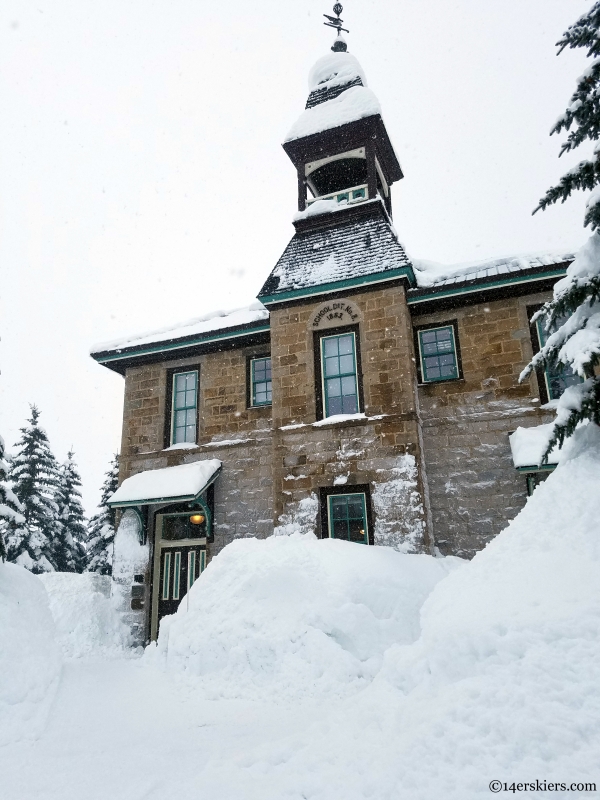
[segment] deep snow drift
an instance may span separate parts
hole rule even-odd
[[[375,798],[405,796],[415,799],[489,797],[488,781],[528,781],[536,778],[561,781],[595,781],[600,790],[600,683],[598,679],[600,649],[600,429],[592,425],[579,430],[565,448],[559,467],[535,492],[517,518],[471,562],[437,585],[421,611],[422,634],[416,644],[389,648],[382,669],[371,686],[354,701],[355,709],[339,716],[334,737],[324,730],[294,766],[300,771],[333,738],[341,758],[335,770],[347,770],[356,785],[369,786]],[[371,764],[367,780],[365,763],[344,755],[361,732],[363,751]],[[332,781],[329,797],[336,797],[336,778],[323,759],[323,782]],[[350,797],[368,796],[357,789]]]
[[[55,625],[56,639],[61,648],[64,657],[78,657],[96,655],[121,655],[130,642],[129,630],[123,623],[110,597],[110,578],[92,573],[47,573],[39,577],[47,591],[51,610]]]
[[[47,595],[39,579],[20,566],[0,562],[0,745],[37,735],[41,730],[59,678],[60,662],[52,617],[49,608]]]
[[[312,534],[296,534],[265,539],[240,539],[227,546],[212,562],[195,585],[175,615],[162,621],[157,656],[164,658],[168,669],[203,677],[198,688],[212,698],[265,698],[291,701],[344,696],[364,688],[380,669],[384,652],[395,643],[409,644],[419,637],[419,609],[434,585],[461,561],[457,559],[438,559],[425,555],[405,555],[385,547],[366,547],[336,540],[319,540]],[[147,657],[156,656],[152,647]]]
[[[298,536],[238,541],[224,549],[202,575],[178,614],[170,617],[161,641],[162,654],[153,646],[142,660],[71,659],[65,665],[56,702],[40,741],[0,747],[2,800],[131,800],[196,800],[199,796],[230,800],[477,800],[490,797],[489,782],[594,782],[600,790],[600,681],[600,430],[589,424],[565,448],[558,468],[533,494],[518,517],[472,561],[452,571],[453,561]],[[17,619],[16,589],[0,574],[0,624]],[[0,662],[3,675],[16,673],[32,648],[21,646]],[[41,581],[12,566],[13,575],[41,587]],[[561,792],[519,792],[519,797],[554,797]],[[576,790],[568,793],[569,798],[596,796]]]

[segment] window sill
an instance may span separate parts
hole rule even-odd
[[[443,384],[456,383],[466,383],[464,377],[457,378],[445,379],[425,382],[421,382],[417,383],[417,388],[422,388],[430,386],[435,386]]]

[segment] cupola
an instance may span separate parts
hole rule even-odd
[[[347,51],[347,46],[341,34],[341,4],[336,4],[334,11],[338,17],[327,17],[329,25],[337,29],[338,35],[330,54],[320,58],[309,72],[309,93],[304,112],[293,125],[283,146],[298,172],[298,210],[303,211],[317,199],[330,200],[350,204],[372,200],[379,196],[391,216],[391,184],[404,177],[383,121],[379,103],[374,93],[368,88],[365,74],[357,59]]]

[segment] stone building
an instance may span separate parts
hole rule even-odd
[[[552,284],[564,274],[572,256],[501,259],[444,271],[410,262],[392,225],[392,185],[404,177],[377,102],[358,63],[339,40],[331,53],[313,67],[306,107],[283,145],[297,172],[298,202],[294,235],[251,307],[202,319],[178,328],[101,346],[91,354],[97,362],[125,376],[120,488],[111,501],[136,528],[145,556],[126,581],[142,638],[155,638],[161,616],[172,612],[209,559],[235,538],[312,530],[320,537],[338,537],[366,545],[383,544],[405,551],[471,556],[499,532],[520,509],[540,474],[535,464],[514,466],[509,441],[510,432],[552,420],[548,405],[574,376],[540,374],[520,385],[517,379],[545,334],[529,323],[533,311],[551,296]]]

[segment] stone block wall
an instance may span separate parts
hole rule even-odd
[[[273,478],[275,520],[281,524],[293,519],[302,500],[317,495],[321,488],[343,485],[369,484],[373,496],[378,486],[389,485],[387,492],[379,491],[379,512],[375,521],[376,542],[384,541],[407,551],[428,551],[431,547],[424,501],[425,492],[417,411],[416,380],[412,328],[403,285],[355,293],[347,300],[338,300],[338,304],[352,306],[352,319],[358,326],[366,419],[329,423],[317,420],[316,390],[315,386],[314,321],[323,318],[323,306],[334,302],[321,299],[271,312],[273,388],[273,419],[275,434]],[[384,513],[385,496],[395,507],[395,513]],[[324,334],[336,334],[336,328],[328,325]]]
[[[126,376],[120,481],[141,471],[167,467],[202,459],[217,458],[223,462],[223,470],[215,486],[215,542],[208,545],[208,559],[234,538],[241,536],[267,536],[273,529],[272,440],[271,407],[247,408],[246,381],[247,358],[269,352],[269,344],[207,354],[128,369]],[[175,450],[164,449],[167,385],[169,370],[200,365],[198,447],[193,449]]]
[[[553,413],[541,408],[536,376],[518,385],[518,376],[533,355],[526,307],[546,300],[550,295],[540,294],[479,304],[414,318],[414,325],[457,321],[463,376],[458,380],[419,386],[419,397],[425,459],[435,542],[442,553],[471,557],[504,528],[525,504],[527,496],[525,477],[517,472],[513,466],[508,436],[519,426],[532,426],[551,421]]]

